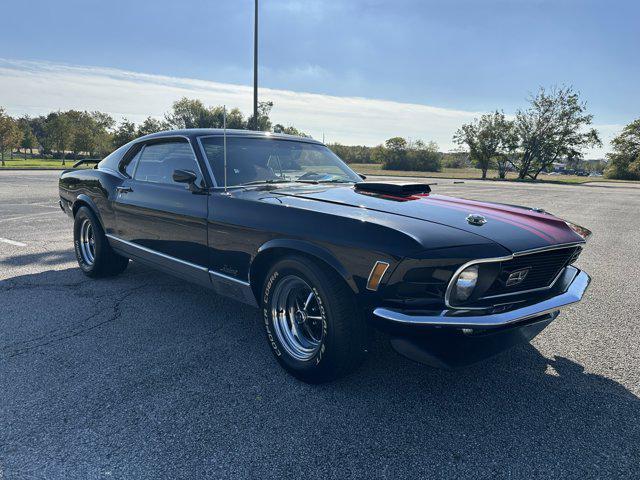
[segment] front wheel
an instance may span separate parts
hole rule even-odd
[[[264,325],[268,341],[277,360],[289,373],[306,382],[318,383],[335,379],[355,369],[361,363],[366,346],[366,326],[351,291],[340,277],[328,268],[304,257],[289,257],[278,262],[272,267],[266,278],[261,299]]]

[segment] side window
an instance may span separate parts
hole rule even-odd
[[[133,175],[135,171],[135,168],[139,159],[144,148],[145,147],[141,147],[138,151],[127,163],[124,167],[124,172],[128,177],[133,178]]]
[[[165,184],[185,185],[173,181],[173,172],[178,169],[193,171],[198,177],[197,183],[200,184],[202,179],[200,170],[193,155],[192,149],[187,142],[165,142],[161,143],[147,144],[139,154],[138,165],[135,171],[135,180]]]

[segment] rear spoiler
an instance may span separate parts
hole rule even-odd
[[[82,159],[73,164],[73,168],[77,168],[84,164],[93,164],[97,165],[101,160],[102,159]]]
[[[355,191],[357,191],[386,194],[402,196],[409,196],[419,194],[423,194],[431,192],[430,184],[422,183],[394,183],[372,182],[360,182],[355,185]]]

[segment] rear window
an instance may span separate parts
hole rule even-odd
[[[120,162],[124,156],[131,146],[131,142],[127,144],[122,146],[110,154],[98,163],[98,168],[104,168],[116,171],[118,171]]]

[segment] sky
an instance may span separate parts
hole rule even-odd
[[[450,138],[457,127],[481,113],[499,108],[512,115],[539,86],[571,85],[581,92],[605,141],[640,114],[640,2],[576,0],[476,0],[421,1],[329,0],[260,0],[260,98],[274,101],[273,120],[294,125],[318,138],[324,133],[327,141],[375,145],[394,135],[437,141],[443,151],[453,148]],[[148,115],[161,116],[180,95],[201,98],[205,103],[238,106],[247,114],[251,110],[253,0],[57,1],[26,0],[7,2],[2,9],[5,20],[0,31],[0,104],[13,114],[36,113],[66,108],[99,109],[138,121]],[[589,152],[590,157],[602,156],[609,146]]]

